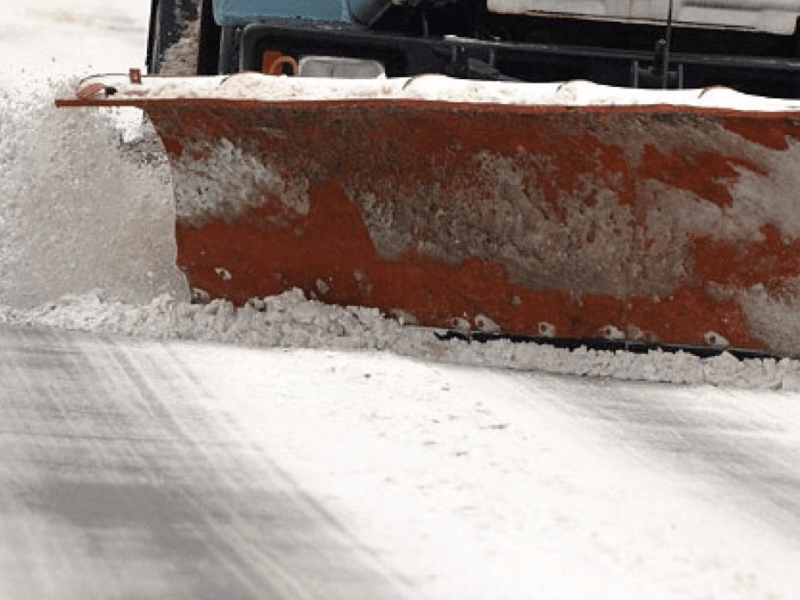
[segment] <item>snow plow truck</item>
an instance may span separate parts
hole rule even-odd
[[[178,261],[198,298],[225,298],[239,304],[297,287],[323,302],[374,307],[411,325],[539,339],[754,351],[783,357],[800,353],[800,10],[800,0],[766,3],[747,0],[312,0],[152,0],[146,76],[136,68],[123,75],[88,77],[61,106],[136,106],[145,111],[164,143],[173,173]]]

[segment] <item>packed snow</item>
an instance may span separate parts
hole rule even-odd
[[[94,85],[99,86],[95,99],[112,98],[116,100],[148,98],[165,100],[180,98],[207,97],[219,99],[253,99],[274,102],[324,100],[361,100],[366,99],[431,101],[457,103],[568,107],[585,106],[686,106],[735,111],[800,112],[800,101],[752,96],[722,87],[683,90],[627,89],[608,86],[582,80],[537,84],[506,82],[460,80],[441,75],[427,74],[409,78],[335,79],[308,77],[277,77],[253,73],[240,73],[233,75],[172,80],[146,76],[140,83],[132,83],[128,75],[102,75],[85,79],[77,90],[87,90]]]
[[[185,354],[210,390],[229,393],[241,435],[281,449],[281,463],[319,497],[341,508],[340,517],[357,531],[368,532],[369,547],[413,577],[414,598],[481,600],[664,600],[669,599],[726,600],[755,598],[789,600],[796,595],[799,548],[792,538],[797,531],[792,484],[779,482],[794,469],[795,454],[786,454],[778,472],[766,467],[750,480],[741,470],[748,461],[758,462],[771,443],[795,439],[800,432],[800,406],[785,399],[716,393],[715,388],[638,384],[609,384],[559,376],[536,376],[533,388],[529,374],[442,364],[390,355],[310,350],[281,351],[267,359],[259,351],[237,354],[237,363],[222,369],[223,347],[187,346]],[[758,427],[769,426],[772,432],[755,453],[744,444],[738,417],[758,415]],[[775,503],[749,500],[748,487],[773,486]],[[701,441],[706,426],[723,428],[706,448]],[[652,407],[664,417],[650,423],[647,408]],[[658,439],[662,450],[647,449],[651,438]],[[270,403],[263,402],[264,390],[269,389]],[[772,526],[788,537],[774,536]]]
[[[253,439],[278,450],[278,462],[408,581],[420,598],[471,600],[601,598],[764,598],[788,600],[796,595],[800,554],[793,503],[781,496],[764,507],[737,487],[747,478],[725,461],[758,428],[770,429],[769,442],[796,444],[800,431],[800,364],[792,360],[737,360],[727,354],[705,360],[688,354],[573,351],[500,340],[484,344],[439,340],[431,330],[405,326],[368,308],[327,306],[294,291],[235,307],[224,301],[192,305],[187,284],[175,266],[174,213],[169,172],[160,150],[149,145],[138,112],[55,110],[52,98],[72,94],[79,76],[141,66],[149,3],[78,1],[63,10],[56,1],[33,5],[0,0],[0,9],[14,34],[0,32],[0,50],[17,61],[0,69],[0,323],[13,327],[48,327],[133,336],[145,347],[162,339],[203,377],[204,385],[229,398],[226,408]],[[688,424],[680,439],[662,440],[660,434],[636,408],[652,405]],[[701,422],[729,427],[716,461],[698,459],[704,444],[691,445]],[[453,89],[434,77],[416,80],[405,91],[436,99]],[[604,90],[578,82],[546,93],[591,98]],[[624,438],[623,433],[664,442],[656,451]],[[786,527],[765,526],[752,507],[769,514]],[[32,31],[42,39],[33,65],[29,62]],[[310,82],[281,82],[289,94]],[[791,464],[778,474],[791,484]],[[767,485],[783,492],[777,475]],[[697,483],[705,472],[710,483]]]
[[[63,297],[26,311],[5,306],[0,310],[0,322],[21,326],[41,326],[169,339],[211,341],[258,347],[315,348],[389,353],[445,363],[618,379],[698,385],[702,384],[793,391],[800,391],[800,362],[789,359],[750,359],[741,361],[727,353],[705,359],[683,352],[674,353],[654,351],[644,354],[623,351],[611,352],[583,348],[570,350],[529,343],[517,343],[504,339],[472,343],[459,339],[441,340],[436,331],[405,325],[383,316],[375,309],[360,307],[337,307],[306,298],[302,291],[296,290],[278,296],[252,300],[241,308],[223,300],[215,300],[205,305],[176,300],[167,293],[146,303],[136,304],[124,303],[98,291]]]

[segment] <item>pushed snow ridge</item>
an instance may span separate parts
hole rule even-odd
[[[406,325],[385,317],[376,309],[360,307],[339,307],[307,299],[301,290],[294,290],[278,296],[252,300],[241,308],[221,299],[199,304],[176,300],[166,293],[147,303],[133,304],[110,299],[100,292],[73,295],[27,310],[0,308],[0,323],[18,326],[47,327],[157,338],[226,343],[265,348],[316,348],[347,351],[384,352],[426,360],[480,367],[541,371],[567,375],[697,385],[701,384],[800,391],[800,362],[791,359],[755,358],[740,360],[729,353],[704,358],[684,352],[650,351],[646,353],[594,350],[583,347],[569,349],[534,343],[519,343],[505,338],[475,343],[436,334],[433,330]]]

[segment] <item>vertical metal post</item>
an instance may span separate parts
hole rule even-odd
[[[662,74],[663,79],[662,82],[662,89],[667,89],[669,77],[669,57],[671,45],[672,22],[673,16],[673,0],[669,0],[666,32],[665,41],[666,42],[663,55]]]

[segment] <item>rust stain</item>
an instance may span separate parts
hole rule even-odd
[[[760,228],[764,239],[744,244],[738,244],[716,240],[706,237],[697,240],[694,254],[695,258],[695,270],[697,277],[733,289],[749,289],[757,285],[776,295],[780,295],[790,289],[794,289],[795,279],[800,272],[800,240],[786,240],[775,226],[767,223]]]
[[[740,172],[737,168],[749,170],[763,176],[767,175],[766,171],[758,165],[741,157],[733,156],[725,156],[711,151],[691,152],[687,153],[684,148],[678,148],[666,154],[653,145],[648,145],[644,147],[643,163],[637,172],[640,177],[658,180],[673,188],[686,190],[692,192],[702,199],[723,207],[732,206],[734,200],[730,188],[740,179]]]
[[[744,117],[727,117],[722,122],[725,128],[741,136],[748,141],[761,145],[767,148],[780,151],[787,150],[791,143],[800,139],[800,121],[796,118],[761,118],[757,119]]]

